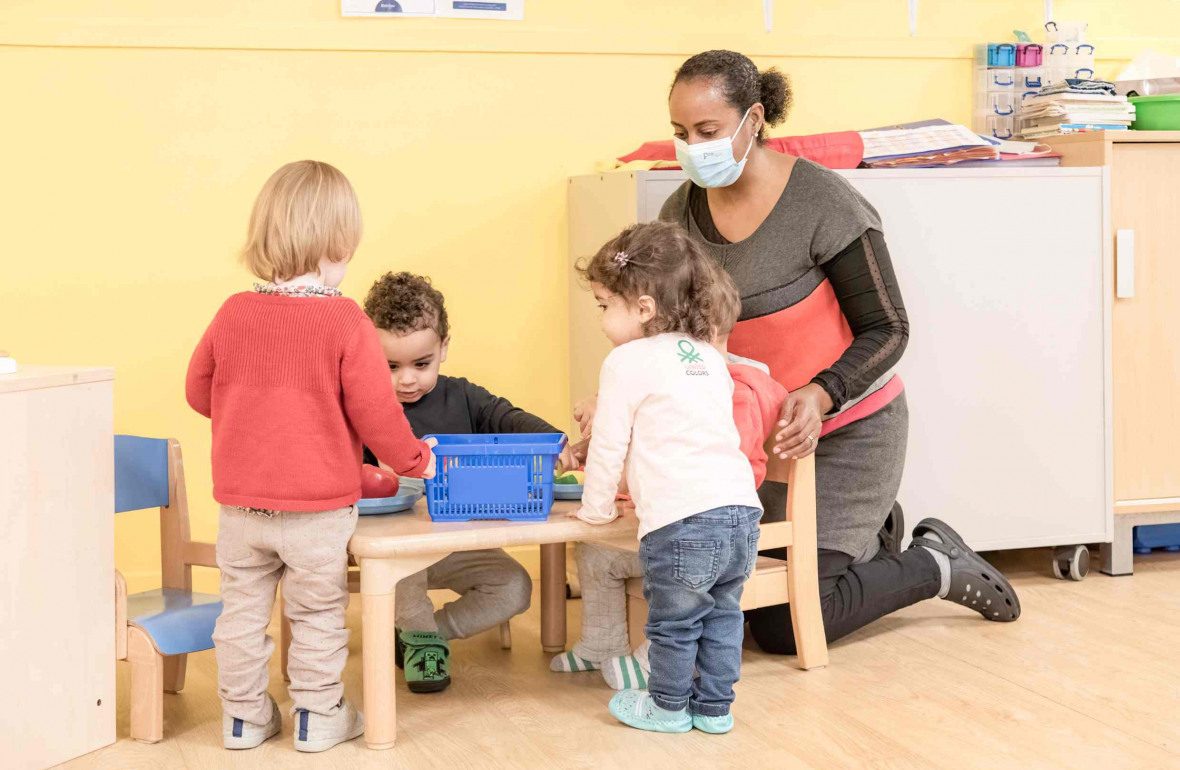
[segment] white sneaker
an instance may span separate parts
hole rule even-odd
[[[294,748],[299,751],[312,753],[325,751],[341,743],[357,738],[365,732],[363,714],[352,706],[346,699],[342,699],[334,714],[327,716],[302,709],[294,709],[292,713],[294,720]]]
[[[277,704],[272,697],[268,695],[271,706],[271,721],[266,725],[259,725],[240,719],[235,718],[223,713],[223,744],[226,749],[234,750],[255,748],[281,731],[281,715]]]

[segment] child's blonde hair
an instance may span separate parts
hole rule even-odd
[[[246,244],[241,254],[251,272],[262,280],[277,282],[316,272],[322,258],[336,263],[350,259],[358,246],[362,233],[362,220],[359,204],[352,186],[342,172],[329,164],[320,161],[302,160],[285,165],[272,174],[257,196],[250,219]]]
[[[644,295],[652,297],[656,306],[656,315],[644,325],[644,335],[651,336],[668,332],[682,333],[704,342],[711,342],[714,326],[713,271],[712,262],[697,241],[676,223],[654,221],[630,226],[608,242],[589,260],[580,260],[576,268],[582,277],[631,302]]]
[[[734,328],[741,313],[741,300],[739,292],[732,278],[726,270],[713,262],[714,277],[713,282],[714,300],[714,312],[716,324],[716,333],[718,337],[728,336]]]

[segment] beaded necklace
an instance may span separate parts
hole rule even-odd
[[[265,284],[255,283],[253,289],[257,293],[270,295],[304,297],[316,296],[333,297],[343,296],[338,288],[314,285],[301,285],[279,286],[272,284]]]

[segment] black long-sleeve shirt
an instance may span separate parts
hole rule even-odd
[[[861,393],[899,361],[908,341],[910,326],[896,277],[882,233],[870,229],[823,265],[854,339],[839,359],[812,380],[822,386],[833,400],[833,410],[839,410],[847,400]]]
[[[440,375],[434,388],[416,402],[401,405],[416,437],[434,434],[548,433],[562,432],[545,421],[515,406],[509,400],[494,395],[484,388],[462,378]],[[365,462],[376,465],[376,458],[365,448]]]

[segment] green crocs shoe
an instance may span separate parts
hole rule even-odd
[[[693,721],[686,708],[680,711],[670,711],[660,708],[654,703],[646,690],[624,690],[617,693],[609,703],[609,712],[623,723],[634,728],[656,732],[671,733],[687,733],[693,729]]]
[[[722,734],[730,732],[733,728],[734,722],[732,715],[728,714],[719,716],[711,716],[696,714],[692,715],[692,726],[700,731],[711,734]]]
[[[395,663],[404,668],[407,685],[411,692],[420,693],[437,692],[447,688],[451,682],[449,671],[449,645],[443,637],[435,632],[407,631],[402,630],[396,632]]]

